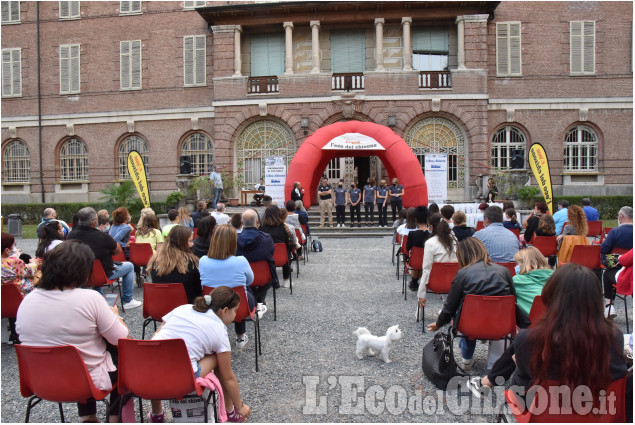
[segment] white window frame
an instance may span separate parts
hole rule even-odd
[[[206,86],[206,81],[207,64],[206,61],[206,36],[204,35],[183,36],[183,61],[184,87]],[[197,47],[197,42],[201,40],[203,41],[203,47]],[[201,70],[196,66],[199,61],[202,61]],[[191,47],[186,47],[189,40],[191,43]],[[188,66],[191,62],[190,69],[189,71]],[[188,83],[188,78],[190,79],[191,83]],[[187,56],[191,56],[189,60]]]
[[[68,0],[59,0],[59,20],[72,20],[81,18],[80,7],[80,1],[72,0],[74,1]],[[66,10],[66,14],[63,14],[63,5],[65,5]]]
[[[493,168],[503,170],[511,169],[512,150],[518,149],[523,151],[523,158],[525,161],[522,168],[526,168],[526,152],[527,140],[523,131],[517,127],[510,125],[498,129],[492,138],[491,147],[491,164]],[[520,137],[521,141],[512,141],[513,133]],[[504,141],[494,141],[501,138],[498,136],[504,131]]]
[[[569,173],[597,173],[599,170],[599,139],[595,130],[588,126],[582,125],[577,125],[567,131],[564,141],[563,164],[563,171]],[[583,132],[588,132],[592,140],[584,140],[584,136]],[[571,141],[570,136],[575,133],[575,140]],[[588,163],[586,166],[579,165],[584,162]],[[588,164],[593,164],[590,167]]]
[[[129,1],[121,0],[120,3],[120,7],[119,9],[120,15],[135,15],[142,14],[142,6],[141,1]],[[138,8],[134,7],[138,5]]]
[[[142,40],[129,40],[120,42],[120,90],[142,90]],[[138,45],[138,71],[133,68],[135,68],[133,49],[137,47],[135,46]],[[138,85],[134,85],[135,74],[138,72]],[[128,86],[124,85],[124,77],[125,75],[128,81]],[[124,48],[127,48],[128,54],[124,53]]]
[[[196,8],[201,7],[205,7],[206,5],[206,1],[184,1],[183,4],[183,9],[186,10],[193,10]]]
[[[60,149],[59,159],[60,181],[63,182],[80,182],[88,180],[88,154],[86,144],[81,140],[77,138],[72,138],[64,141]],[[73,149],[73,152],[65,152],[69,149]],[[74,172],[70,173],[71,168]]]
[[[209,174],[214,161],[214,142],[204,133],[198,131],[187,136],[183,142],[179,153],[179,157],[184,156],[190,156],[190,161],[192,168],[192,173],[195,175]]]
[[[502,22],[496,23],[496,72],[497,76],[522,76],[522,26],[520,21],[513,21],[509,22]],[[516,26],[518,35],[512,35],[512,29]],[[502,27],[505,27],[506,35],[500,35]],[[513,70],[514,65],[517,61],[517,71]],[[500,63],[505,59],[507,63]],[[501,70],[502,67],[506,69]]]
[[[1,4],[2,8],[2,12],[1,21],[2,24],[17,24],[21,23],[20,8],[20,1],[16,1],[2,0]]]
[[[570,21],[570,75],[596,75],[595,47],[596,43],[596,25],[595,21]],[[580,47],[579,58],[575,57],[577,53],[574,47],[577,43]],[[579,34],[574,34],[576,25],[580,25]],[[592,66],[586,63],[587,61],[591,62]]]
[[[60,85],[60,94],[75,94],[81,92],[81,46],[78,44],[71,44],[67,45],[60,45],[59,52],[59,63]],[[65,82],[67,89],[63,89]],[[76,52],[76,56],[74,56],[74,52]]]
[[[18,97],[22,96],[21,60],[21,48],[9,48],[5,49],[2,49],[2,98]],[[15,52],[18,52],[17,55],[19,59],[17,64],[17,68],[19,87],[16,92],[14,83],[16,78],[15,72],[16,74],[14,59]],[[11,89],[8,93],[5,89],[4,80],[7,75],[10,82]],[[9,60],[5,62],[5,56],[8,55]],[[5,71],[5,64],[7,64],[7,68]]]
[[[119,180],[130,180],[131,178],[128,169],[128,155],[132,150],[136,150],[142,158],[147,178],[149,179],[149,152],[146,140],[140,136],[136,135],[131,135],[124,138],[119,145],[118,150],[118,176]]]
[[[18,139],[14,139],[5,145],[2,151],[2,172],[3,176],[2,178],[4,183],[30,183],[30,152],[26,143]]]

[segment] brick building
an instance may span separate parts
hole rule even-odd
[[[140,151],[147,165],[152,200],[161,200],[175,188],[182,157],[188,157],[194,174],[208,173],[213,163],[234,180],[236,189],[256,183],[264,172],[264,156],[284,156],[288,163],[304,140],[322,126],[345,120],[368,121],[389,126],[409,144],[421,162],[427,153],[447,153],[449,162],[448,196],[451,201],[472,200],[477,194],[480,177],[491,175],[495,169],[527,168],[526,153],[532,143],[540,142],[548,152],[555,194],[632,194],[632,83],[632,2],[204,2],[197,1],[43,2],[2,0],[2,202],[59,202],[96,200],[105,185],[128,178],[125,159],[131,148]],[[371,158],[335,158],[325,171],[330,178],[364,179],[385,175],[381,162]]]

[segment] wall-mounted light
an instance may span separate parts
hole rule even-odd
[[[396,116],[394,115],[389,115],[388,118],[388,126],[391,127],[391,128],[396,126]]]
[[[304,135],[308,135],[309,121],[308,117],[301,117],[301,127],[304,131]]]

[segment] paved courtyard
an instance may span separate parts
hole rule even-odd
[[[263,355],[260,359],[260,372],[255,372],[253,345],[253,326],[248,322],[247,333],[251,339],[244,351],[233,351],[232,360],[243,399],[252,409],[251,422],[491,422],[495,417],[473,401],[463,389],[445,395],[424,378],[421,369],[421,349],[432,337],[431,333],[421,334],[421,324],[415,321],[416,305],[415,293],[409,292],[405,302],[390,259],[391,239],[386,237],[369,239],[322,239],[324,252],[310,254],[307,265],[301,264],[299,278],[294,277],[294,294],[287,289],[278,290],[278,320],[274,322],[272,293],[268,297],[269,311],[261,322]],[[2,422],[23,422],[27,401],[20,396],[14,347],[2,343]],[[353,331],[360,326],[366,326],[373,334],[382,334],[394,323],[402,327],[404,335],[391,352],[392,363],[386,364],[376,358],[356,359]],[[35,407],[31,422],[59,422],[59,416],[55,405],[45,402]],[[133,338],[141,338],[142,308],[123,313]],[[479,343],[476,350],[477,361],[472,371],[475,375],[485,373],[487,346]],[[426,324],[434,321],[441,306],[440,297],[431,296],[426,311]],[[69,404],[64,406],[67,421],[78,421],[75,406]],[[35,249],[34,240],[19,240],[17,245],[31,254]],[[623,304],[618,302],[618,325],[625,330]],[[135,299],[142,299],[142,289],[135,289]],[[97,409],[101,416],[104,410],[101,402]],[[233,326],[229,326],[230,338],[233,342]]]

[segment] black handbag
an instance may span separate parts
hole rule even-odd
[[[422,367],[424,374],[434,385],[445,391],[449,382],[454,376],[465,376],[456,363],[454,357],[452,336],[451,335],[452,328],[450,326],[447,333],[437,332],[429,343],[424,346],[422,357]]]

